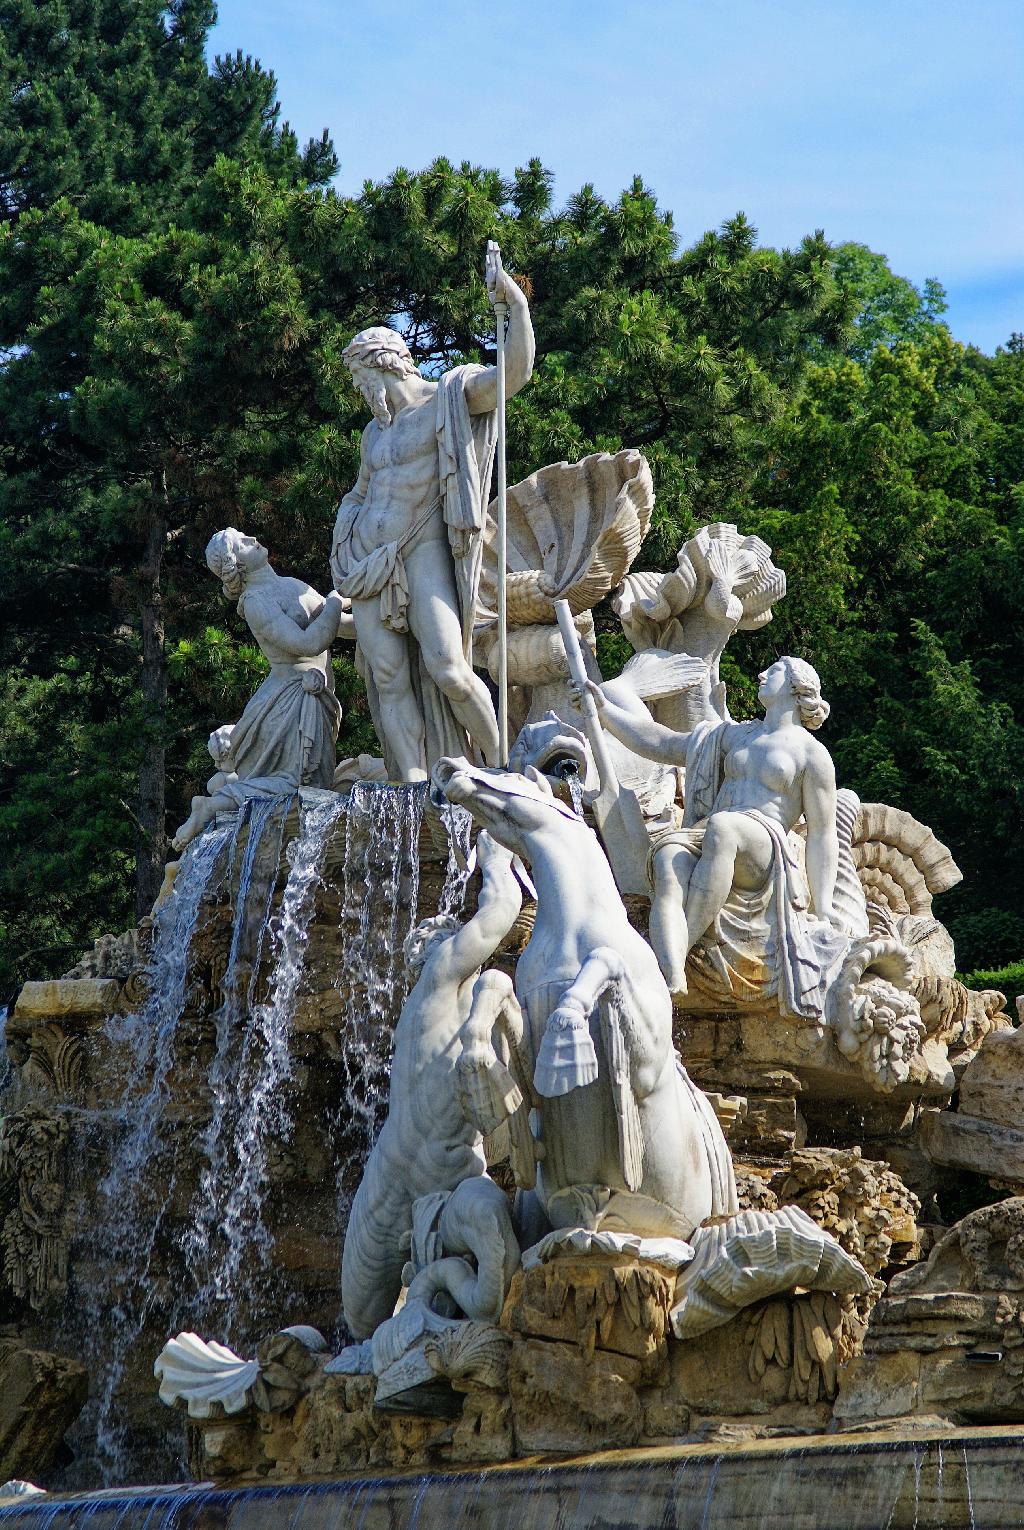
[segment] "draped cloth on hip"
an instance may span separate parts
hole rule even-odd
[[[352,552],[352,535],[363,504],[356,501],[341,510],[336,524],[331,564],[337,591],[355,601],[378,598],[381,623],[399,634],[409,634],[408,611],[410,595],[405,559],[422,542],[428,540],[432,526],[440,520],[452,551],[464,656],[472,664],[473,628],[483,551],[483,540],[497,431],[496,411],[471,414],[466,396],[467,382],[487,369],[471,363],[445,372],[438,381],[436,425],[439,494],[404,535],[361,558]],[[413,634],[408,635],[413,689],[425,724],[425,756],[421,763],[428,771],[442,755],[476,755],[464,729],[458,724],[446,699],[427,672]],[[357,649],[357,665],[366,683],[370,708],[390,774],[397,774],[380,715],[379,697],[369,665]]]
[[[363,558],[354,558],[350,543],[360,505],[352,505],[339,519],[332,555],[332,569],[338,591],[349,599],[367,601],[379,596],[379,606],[381,623],[396,633],[408,633],[409,588],[404,559],[426,536],[426,532],[437,515],[442,501],[438,498],[432,502],[403,537],[382,545]]]
[[[322,659],[272,664],[270,673],[251,698],[231,734],[231,749],[238,780],[221,787],[222,793],[241,801],[254,795],[272,795],[295,790],[300,785],[330,788],[335,765],[335,744],[340,726],[341,710]]]
[[[760,825],[771,842],[772,862],[763,886],[753,892],[733,888],[712,929],[695,945],[688,960],[703,987],[728,993],[733,998],[752,1000],[776,995],[783,1016],[820,1023],[827,989],[848,950],[848,939],[830,924],[810,914],[808,889],[795,838],[773,819],[754,808],[742,812]],[[744,725],[724,722],[699,723],[690,736],[686,762],[686,803],[682,828],[658,835],[652,843],[649,871],[655,854],[667,846],[678,846],[699,857],[723,776],[723,746],[727,731]]]

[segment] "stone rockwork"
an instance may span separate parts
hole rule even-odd
[[[0,1480],[30,1477],[34,1480],[48,1473],[61,1449],[64,1435],[79,1413],[87,1396],[88,1380],[85,1366],[73,1358],[27,1347],[18,1340],[0,1337]]]
[[[896,1275],[870,1314],[862,1352],[852,1360],[843,1378],[835,1417],[842,1427],[859,1427],[922,1417],[948,1424],[1024,1422],[1024,1198],[1010,1198],[970,1213],[941,1237],[926,1260]]]
[[[786,1166],[775,1174],[770,1185],[780,1203],[800,1206],[873,1276],[887,1276],[920,1258],[920,1234],[916,1222],[921,1203],[887,1164],[864,1159],[858,1147],[847,1150],[824,1148],[803,1148],[792,1153]]]
[[[927,1156],[935,1163],[980,1174],[999,1185],[1024,1186],[1024,1031],[999,1030],[988,1035],[962,1072],[956,1109],[930,1113],[921,1121],[921,1142]]]
[[[321,1479],[340,1473],[385,1468],[443,1468],[506,1461],[539,1453],[557,1456],[698,1439],[723,1426],[741,1428],[747,1435],[815,1433],[827,1427],[842,1368],[856,1347],[860,1326],[851,1300],[816,1291],[772,1300],[748,1308],[728,1324],[683,1343],[672,1338],[666,1322],[672,1282],[663,1272],[627,1259],[556,1261],[523,1273],[513,1285],[501,1321],[507,1344],[503,1366],[488,1373],[489,1386],[469,1376],[449,1379],[451,1405],[443,1415],[392,1411],[374,1406],[375,1378],[327,1374],[317,1362],[298,1401],[272,1412],[252,1401],[234,1417],[217,1408],[209,1419],[187,1420],[190,1467],[193,1476],[241,1481]]]

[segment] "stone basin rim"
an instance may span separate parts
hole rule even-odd
[[[112,1487],[70,1494],[46,1493],[34,1499],[0,1499],[0,1522],[7,1509],[65,1504],[128,1503],[145,1497],[186,1499],[197,1495],[216,1502],[255,1493],[315,1495],[348,1484],[424,1483],[542,1473],[545,1479],[582,1472],[609,1473],[621,1468],[679,1464],[691,1461],[790,1459],[809,1456],[855,1456],[926,1452],[930,1447],[951,1445],[981,1451],[987,1446],[1024,1447],[1024,1425],[982,1425],[894,1431],[870,1429],[828,1434],[781,1436],[751,1440],[623,1448],[569,1456],[538,1453],[509,1462],[453,1466],[444,1470],[425,1470],[421,1467],[389,1471],[339,1473],[330,1477],[261,1480],[237,1482],[211,1480]]]

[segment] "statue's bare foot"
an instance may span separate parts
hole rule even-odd
[[[181,853],[196,835],[199,831],[199,827],[193,827],[191,818],[178,828],[171,842],[171,849],[177,853]]]
[[[669,962],[662,965],[662,972],[673,999],[685,996],[688,990],[688,985],[685,970],[685,963]]]

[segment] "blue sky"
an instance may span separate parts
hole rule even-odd
[[[952,332],[990,352],[1024,322],[1024,0],[542,0],[502,6],[477,0],[311,0],[220,0],[213,49],[251,52],[276,73],[285,114],[303,140],[328,126],[342,161],[338,189],[350,192],[402,165],[418,170],[440,153],[508,171],[536,155],[554,172],[559,200],[587,181],[612,198],[639,172],[669,210],[685,243],[742,208],[769,244],[790,245],[818,226],[833,240],[857,239],[887,254],[894,269],[918,283],[934,275],[947,286]]]

